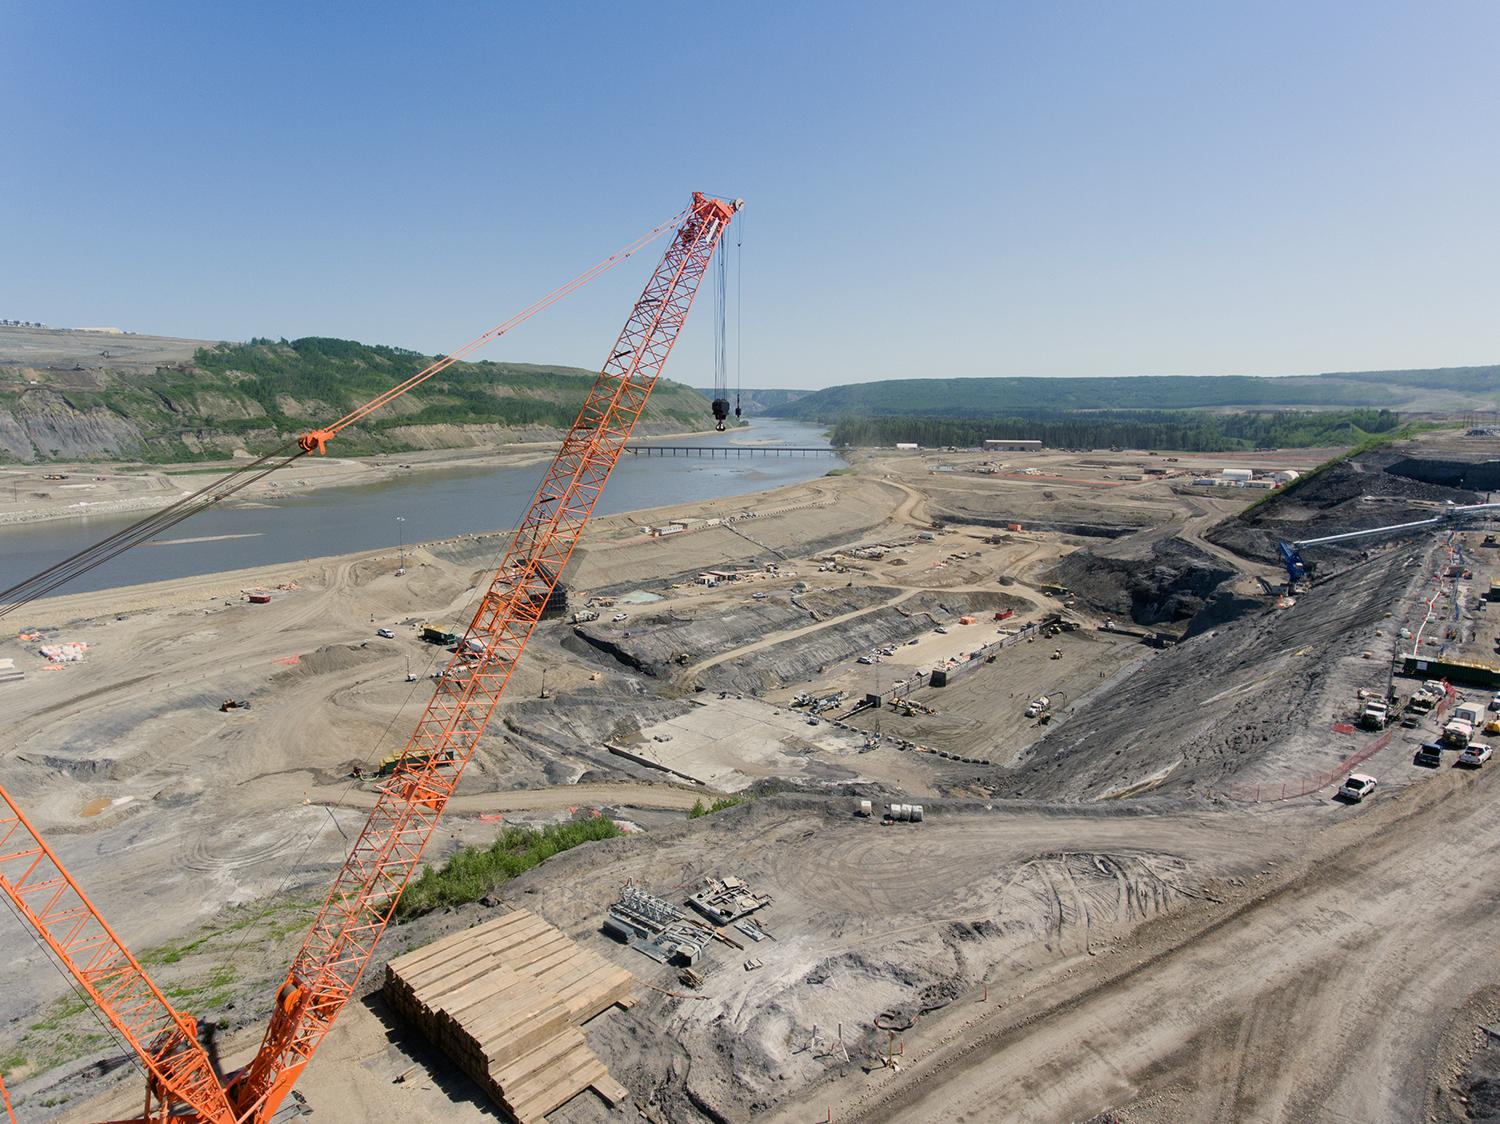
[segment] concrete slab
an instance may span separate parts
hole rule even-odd
[[[689,713],[645,728],[637,735],[608,744],[612,752],[726,793],[743,790],[761,778],[773,776],[815,778],[820,765],[832,757],[840,759],[840,772],[847,775],[851,760],[865,748],[864,737],[820,719],[815,727],[805,717],[751,698],[704,698]]]

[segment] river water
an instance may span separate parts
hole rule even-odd
[[[546,465],[537,463],[519,467],[482,467],[426,472],[378,484],[325,489],[249,506],[228,505],[196,515],[165,532],[163,542],[141,545],[78,578],[59,593],[87,591],[321,556],[371,550],[463,534],[512,529],[533,497]],[[618,464],[595,510],[602,515],[744,494],[816,478],[843,463],[827,456],[655,457],[625,455]],[[8,587],[142,518],[139,512],[121,516],[100,516],[0,527],[0,588]],[[716,444],[828,446],[818,426],[772,419],[755,419],[747,429],[666,441],[643,438],[642,443],[699,446]]]

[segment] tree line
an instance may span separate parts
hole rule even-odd
[[[880,447],[910,441],[926,447],[978,447],[987,439],[1037,439],[1050,448],[1101,448],[1120,447],[1206,452],[1276,448],[1352,445],[1375,435],[1391,433],[1402,425],[1396,411],[1371,409],[1338,411],[1289,411],[1214,413],[1202,411],[1036,411],[1025,415],[959,419],[924,417],[845,417],[832,423],[830,441],[840,447]]]

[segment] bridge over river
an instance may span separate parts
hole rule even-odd
[[[794,457],[817,456],[839,457],[839,450],[826,446],[748,445],[720,445],[698,446],[647,444],[626,445],[626,452],[638,456],[661,456],[714,457],[735,458],[749,456],[775,457],[788,456]]]

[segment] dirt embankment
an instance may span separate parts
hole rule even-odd
[[[1102,557],[1087,549],[1068,555],[1048,572],[1048,580],[1072,590],[1073,594],[1102,615],[1149,626],[1181,624],[1193,618],[1222,584],[1235,576],[1235,572],[1219,559],[1181,539],[1173,538],[1152,542],[1144,558]]]
[[[577,635],[629,666],[659,678],[670,678],[676,670],[738,648],[757,639],[810,625],[833,616],[873,607],[897,595],[899,590],[881,587],[852,587],[837,591],[814,591],[803,594],[773,593],[761,600],[746,599],[725,605],[719,604],[690,615],[679,610],[654,613],[634,611],[625,622],[600,621],[578,627]]]
[[[1029,603],[999,592],[906,593],[889,587],[853,587],[768,598],[763,602],[748,602],[708,618],[686,618],[673,614],[634,616],[627,622],[590,624],[577,628],[578,637],[627,666],[659,678],[688,677],[694,686],[754,694],[810,681],[825,668],[890,644],[903,644],[912,637],[956,622],[962,615],[1023,608]],[[824,627],[815,626],[837,617],[848,617]],[[713,660],[730,653],[734,659]]]
[[[1204,538],[1248,558],[1276,558],[1278,542],[1300,540],[1429,518],[1439,513],[1442,505],[1476,503],[1483,499],[1478,493],[1432,480],[1462,481],[1466,475],[1460,458],[1439,458],[1451,471],[1426,474],[1430,479],[1415,479],[1410,473],[1412,445],[1376,450],[1339,463],[1303,481],[1298,481],[1266,502],[1218,525]],[[1361,555],[1375,540],[1347,545],[1319,546],[1313,564],[1338,565]],[[1429,464],[1438,462],[1432,458],[1421,458]]]
[[[1028,752],[1016,772],[999,780],[997,790],[1005,795],[1082,801],[1143,790],[1205,794],[1218,791],[1232,778],[1265,765],[1268,753],[1307,747],[1289,766],[1289,775],[1302,776],[1329,767],[1327,739],[1317,737],[1353,693],[1336,668],[1342,660],[1369,669],[1359,658],[1394,604],[1422,570],[1406,566],[1410,551],[1388,553],[1350,569],[1334,586],[1299,599],[1289,610],[1265,608],[1177,645],[1121,680],[1089,697]]]

